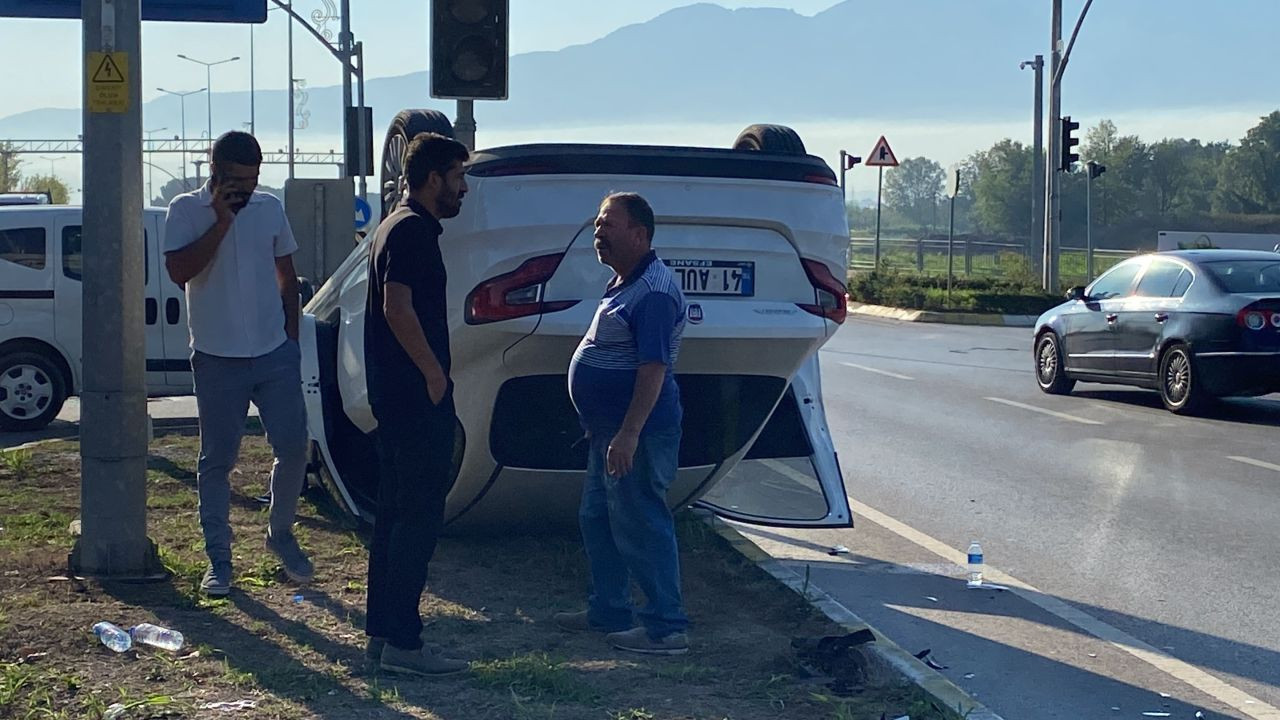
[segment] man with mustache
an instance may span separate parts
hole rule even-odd
[[[685,321],[685,299],[672,273],[651,248],[655,226],[653,210],[645,199],[636,193],[614,193],[603,200],[595,220],[594,246],[599,260],[615,272],[590,327],[574,354],[569,371],[569,392],[589,437],[589,459],[579,518],[590,571],[591,590],[586,611],[556,614],[557,625],[569,631],[608,633],[605,639],[617,649],[646,654],[674,655],[688,652],[687,619],[682,607],[677,543],[666,493],[677,472],[683,408],[673,374]],[[631,579],[643,590],[648,603],[639,613],[641,626],[632,628]]]
[[[379,424],[374,434],[380,463],[377,511],[369,560],[366,633],[369,637],[365,655],[386,670],[428,676],[456,673],[468,669],[466,662],[445,657],[433,646],[424,646],[419,606],[427,578],[427,571],[443,522],[445,500],[452,483],[456,425],[446,308],[446,272],[439,244],[442,220],[458,215],[467,188],[464,165],[469,153],[461,143],[434,133],[421,133],[409,143],[404,164],[409,196],[376,228],[370,253],[364,342],[367,385],[372,411]]]
[[[233,131],[218,137],[211,150],[211,178],[200,190],[177,196],[169,206],[164,239],[166,269],[174,282],[185,288],[201,444],[198,466],[199,515],[210,565],[200,584],[209,596],[227,596],[233,580],[229,474],[236,461],[250,401],[257,406],[275,457],[270,482],[271,506],[265,547],[278,556],[288,577],[300,585],[313,579],[314,567],[291,530],[307,462],[308,433],[300,377],[300,352],[298,344],[299,296],[292,255],[298,247],[279,199],[256,190],[262,156],[258,142],[248,133]]]

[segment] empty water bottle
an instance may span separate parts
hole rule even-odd
[[[981,587],[983,580],[983,568],[984,562],[983,551],[980,544],[975,539],[970,545],[967,552],[968,558],[968,587]]]
[[[132,645],[131,634],[110,622],[102,621],[95,624],[92,629],[103,645],[116,652],[124,652],[130,649]]]
[[[168,650],[179,650],[185,641],[182,633],[149,623],[142,623],[130,629],[129,635],[134,642],[142,643]]]

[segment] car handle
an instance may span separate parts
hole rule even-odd
[[[1169,316],[1167,313],[1160,312],[1162,313],[1156,313],[1154,316],[1155,322],[1162,323],[1168,320]]]
[[[1115,323],[1118,319],[1118,314],[1110,313],[1105,316],[1108,323]]]

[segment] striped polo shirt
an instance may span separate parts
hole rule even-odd
[[[598,305],[592,324],[574,353],[569,370],[569,391],[584,428],[592,431],[611,432],[620,428],[630,405],[639,365],[658,362],[666,365],[666,376],[661,393],[644,427],[644,431],[678,427],[682,417],[679,392],[673,372],[685,323],[685,300],[672,271],[651,251],[624,282],[612,284]]]

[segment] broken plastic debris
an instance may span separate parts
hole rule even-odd
[[[939,600],[937,597],[929,596],[925,596],[925,599],[938,604]]]
[[[103,716],[104,720],[114,720],[121,717],[127,709],[126,706],[120,703],[113,703],[104,711]]]
[[[295,604],[301,604],[305,597],[301,594],[296,594],[292,596],[292,602]]]
[[[1166,698],[1172,697],[1167,693],[1162,692],[1158,694],[1161,696],[1159,697]]]
[[[1088,653],[1088,656],[1091,658],[1096,658],[1098,654],[1094,653]]]
[[[1118,712],[1120,711],[1120,707],[1116,706],[1114,706],[1110,709],[1113,711]]]
[[[1204,718],[1204,716],[1202,712],[1201,711],[1197,711],[1195,715],[1196,718]]]
[[[923,660],[926,665],[931,668],[937,670],[942,670],[947,669],[948,666],[943,665],[935,661],[930,657],[931,649],[927,649],[915,654],[916,658]]]
[[[1144,712],[1142,716],[1149,717],[1171,717],[1171,714],[1167,712]]]
[[[850,550],[846,547],[842,545],[837,545],[830,548],[826,553],[833,556],[843,554],[849,554]]]
[[[257,705],[256,700],[245,699],[236,701],[228,701],[207,703],[200,706],[202,709],[217,710],[228,712],[232,712],[241,710],[256,709]]]
[[[976,584],[967,584],[966,587],[971,590],[984,590],[1007,591],[1008,587],[984,581]]]
[[[966,679],[971,679],[975,677],[975,673],[968,673],[963,676]]]

